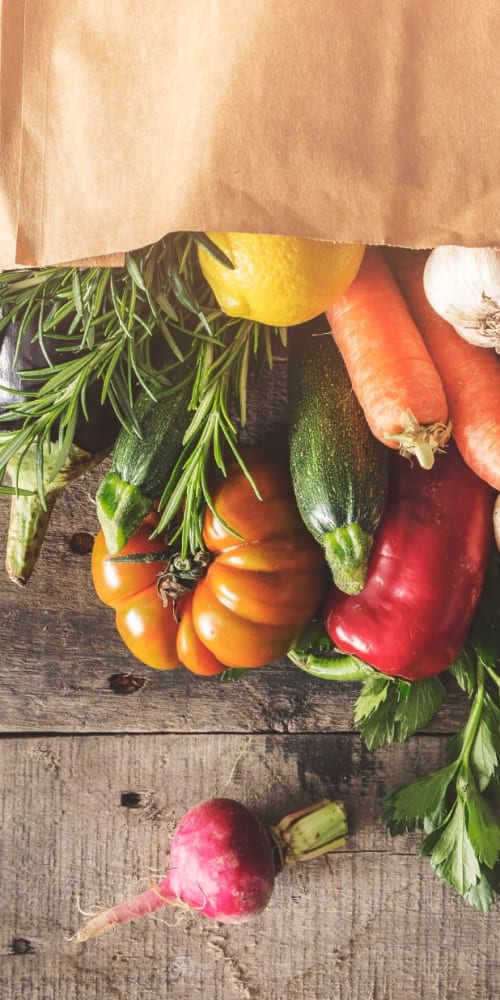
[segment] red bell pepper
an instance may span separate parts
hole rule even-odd
[[[384,518],[376,533],[370,557],[366,584],[359,595],[349,596],[333,587],[327,596],[324,608],[324,622],[331,639],[340,650],[355,656],[384,673],[412,681],[431,676],[448,668],[462,649],[483,586],[493,537],[492,516],[494,494],[490,487],[469,469],[454,446],[450,445],[446,453],[439,455],[432,470],[425,470],[395,454],[392,458],[390,495]]]

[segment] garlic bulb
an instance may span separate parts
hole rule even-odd
[[[500,353],[500,251],[490,248],[471,248],[459,246],[441,246],[432,250],[426,262],[424,273],[424,289],[428,300],[436,312],[453,326],[459,335],[469,342],[477,346],[493,348]]]

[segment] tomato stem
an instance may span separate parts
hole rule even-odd
[[[157,579],[157,593],[166,608],[171,602],[175,620],[178,621],[177,605],[180,598],[194,589],[198,581],[204,576],[211,559],[210,554],[204,550],[199,550],[192,556],[183,556],[181,552],[174,552],[170,557],[164,571],[160,573]]]

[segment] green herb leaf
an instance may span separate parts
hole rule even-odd
[[[411,831],[417,828],[423,828],[427,820],[431,819],[433,828],[439,825],[443,820],[446,813],[446,798],[449,786],[453,780],[458,769],[458,761],[448,766],[405,785],[389,790],[384,797],[383,819],[392,836]]]
[[[405,741],[418,730],[424,728],[430,721],[440,706],[445,696],[445,690],[441,681],[436,677],[430,677],[412,683],[409,693],[405,700],[401,700],[396,707],[395,715],[397,738],[400,742]]]
[[[452,665],[448,668],[448,672],[452,675],[461,689],[471,698],[475,685],[475,670],[474,661],[466,647],[464,647],[457,658]]]
[[[396,720],[395,715],[399,697],[397,686],[393,680],[382,675],[375,675],[364,682],[361,692],[355,704],[354,721],[356,727],[370,750],[392,742],[395,738]]]
[[[256,372],[263,363],[272,363],[272,341],[277,335],[282,342],[282,330],[227,317],[218,306],[198,267],[196,242],[215,248],[203,234],[180,233],[170,234],[159,242],[126,255],[124,268],[82,268],[60,267],[0,272],[0,331],[11,321],[19,322],[20,338],[30,322],[46,355],[48,336],[60,336],[60,361],[29,375],[43,384],[30,397],[3,410],[0,421],[18,426],[0,444],[0,483],[12,456],[22,456],[23,450],[34,444],[43,466],[42,442],[49,437],[58,439],[68,447],[79,416],[85,412],[87,388],[98,382],[101,402],[109,401],[119,421],[131,433],[138,432],[133,403],[139,386],[155,398],[163,387],[174,387],[188,369],[194,384],[191,402],[192,421],[176,466],[160,500],[161,531],[168,529],[182,506],[184,515],[172,538],[180,536],[183,555],[199,549],[205,503],[210,503],[209,482],[214,471],[225,472],[226,455],[231,454],[245,470],[238,443],[239,429],[232,414],[235,410],[243,423],[246,412],[246,383],[251,370]],[[56,328],[64,320],[64,337]]]
[[[500,748],[500,712],[486,693],[481,715],[471,749],[470,762],[477,776],[480,789],[485,790],[495,773],[499,764]]]
[[[473,782],[469,781],[467,792],[465,797],[466,823],[468,834],[478,860],[484,863],[488,868],[493,869],[499,859],[500,853],[500,826],[492,810]]]
[[[389,678],[379,673],[376,673],[364,683],[356,703],[354,713],[354,722],[358,725],[378,711],[387,700],[394,687],[393,681]]]
[[[376,674],[366,680],[355,706],[354,721],[369,750],[396,741],[402,742],[427,725],[439,707],[446,693],[440,680],[435,677],[425,679],[401,686],[400,682],[380,674]]]
[[[193,232],[192,235],[194,242],[202,247],[218,262],[229,269],[234,270],[235,265],[229,257],[203,232]]]
[[[488,874],[481,870],[481,875],[477,883],[468,890],[464,895],[466,902],[473,906],[479,911],[485,913],[491,908],[495,900],[495,891],[488,878]]]
[[[226,668],[220,676],[220,681],[223,683],[231,683],[239,679],[246,672],[246,668]]]
[[[430,857],[431,863],[441,878],[449,885],[455,888],[463,896],[477,884],[481,877],[481,868],[467,829],[466,805],[462,799],[457,799],[440,830],[438,840],[434,841]]]

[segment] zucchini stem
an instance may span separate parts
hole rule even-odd
[[[324,534],[321,540],[324,550],[326,559],[331,571],[335,585],[346,594],[353,595],[360,593],[364,586],[366,579],[368,559],[374,537],[357,523],[351,523]]]
[[[131,537],[138,529],[147,515],[153,508],[153,501],[144,495],[138,487],[125,481],[115,471],[110,471],[103,479],[96,494],[96,507],[97,515],[104,537],[108,551],[112,554],[120,552]]]

